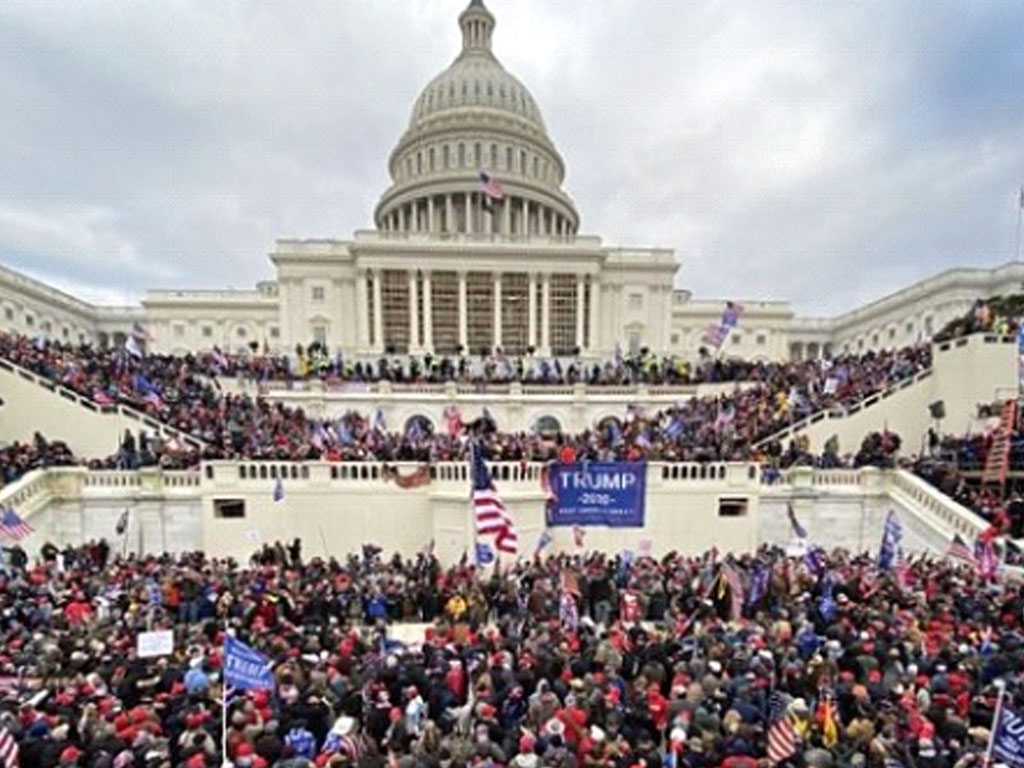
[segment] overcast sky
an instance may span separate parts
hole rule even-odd
[[[672,247],[682,265],[676,283],[704,297],[790,299],[800,314],[833,314],[955,265],[996,265],[1013,259],[1019,190],[1024,172],[1024,2],[682,2],[678,0],[486,0],[498,20],[493,44],[498,58],[531,89],[568,167],[566,186],[582,214],[582,229],[615,244]],[[94,300],[126,303],[152,287],[246,287],[273,274],[266,256],[276,236],[345,237],[371,225],[372,206],[387,185],[386,162],[421,88],[452,61],[461,44],[456,19],[467,0],[337,0],[326,2],[7,0],[0,9],[0,261]]]

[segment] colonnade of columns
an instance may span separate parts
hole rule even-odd
[[[561,236],[574,234],[572,221],[555,209],[522,197],[512,196],[491,203],[489,211],[485,207],[485,195],[475,192],[433,195],[396,206],[382,217],[379,228],[384,232],[465,233],[500,234],[522,236],[534,235]]]
[[[408,270],[409,352],[433,352],[435,348],[434,285],[433,270]],[[383,352],[390,343],[384,323],[381,269],[362,269],[357,282],[356,298],[358,305],[358,342],[360,348]],[[534,347],[539,355],[551,354],[552,301],[551,296],[552,272],[528,272],[526,286],[526,316],[517,327],[526,326],[526,345]],[[575,345],[585,351],[597,347],[600,310],[600,287],[597,275],[581,274],[576,275]],[[480,351],[469,349],[470,330],[467,279],[470,270],[456,270],[458,343],[464,351]],[[507,272],[493,271],[491,300],[493,306],[492,329],[493,347],[504,346],[503,279]]]

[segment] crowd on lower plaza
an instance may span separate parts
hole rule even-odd
[[[257,397],[222,393],[218,386],[219,358],[215,354],[196,357],[134,356],[121,349],[98,349],[88,346],[74,347],[0,332],[0,356],[89,397],[101,405],[124,402],[206,443],[205,458],[376,460],[438,460],[463,458],[465,451],[463,416],[455,412],[443,429],[434,430],[428,425],[391,430],[368,414],[350,414],[322,423],[295,409]],[[926,345],[854,357],[774,364],[736,364],[731,374],[751,385],[722,395],[690,398],[658,413],[632,412],[616,423],[577,434],[552,436],[535,432],[511,433],[486,428],[490,453],[496,458],[547,460],[567,444],[581,458],[644,458],[673,461],[743,459],[753,456],[755,443],[811,413],[850,404],[930,366],[930,348]],[[178,440],[150,442],[155,460],[171,467],[193,463],[201,456]],[[470,422],[487,426],[486,413]]]
[[[341,562],[304,559],[299,543],[263,547],[246,566],[193,555],[114,558],[105,542],[62,551],[47,545],[37,561],[15,546],[0,576],[0,724],[19,746],[21,767],[180,768],[220,765],[223,734],[229,765],[252,767],[453,768],[508,765],[517,768],[738,768],[765,766],[962,768],[982,765],[997,699],[996,681],[1005,681],[1009,708],[1024,703],[1019,674],[1024,660],[1023,600],[1018,588],[942,559],[910,558],[906,573],[879,569],[872,556],[836,550],[811,563],[770,548],[745,556],[635,558],[597,553],[540,557],[480,571],[464,561],[445,568],[426,550],[413,559],[383,558],[374,546]],[[220,730],[226,632],[269,660],[273,676],[266,688],[233,692]],[[140,659],[134,651],[139,631],[174,629],[172,653]],[[427,621],[424,642],[394,643],[385,621]]]

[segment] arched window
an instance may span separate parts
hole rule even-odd
[[[407,438],[414,440],[422,439],[433,434],[434,430],[433,423],[425,416],[421,414],[415,414],[408,419],[405,423],[403,433]]]
[[[430,148],[428,155],[429,160],[428,162],[430,171],[435,171],[435,152],[434,148]]]
[[[548,415],[543,415],[536,420],[533,426],[534,431],[543,435],[554,435],[562,431],[560,423],[555,417]]]
[[[462,142],[458,146],[458,167],[465,167],[465,146]]]

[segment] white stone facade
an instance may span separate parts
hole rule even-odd
[[[524,85],[502,67],[491,49],[496,20],[480,0],[473,0],[459,18],[464,47],[452,64],[425,86],[389,159],[390,183],[373,210],[374,230],[355,232],[351,240],[281,239],[269,253],[277,278],[245,291],[151,290],[136,307],[96,307],[7,269],[0,269],[0,327],[63,340],[119,343],[137,321],[146,326],[152,351],[180,353],[218,348],[233,352],[257,349],[286,354],[315,341],[350,358],[381,355],[494,351],[607,358],[616,351],[643,348],[692,360],[699,353],[705,328],[719,320],[725,300],[696,299],[673,286],[678,263],[672,249],[612,247],[594,235],[580,234],[581,215],[562,186],[567,169],[548,133],[538,106]],[[796,318],[788,303],[740,299],[745,309],[740,324],[725,341],[722,355],[765,360],[812,357],[898,346],[926,339],[980,296],[1021,290],[1024,265],[1013,263],[994,269],[954,269],[834,318]],[[483,173],[499,183],[502,194],[484,193]]]

